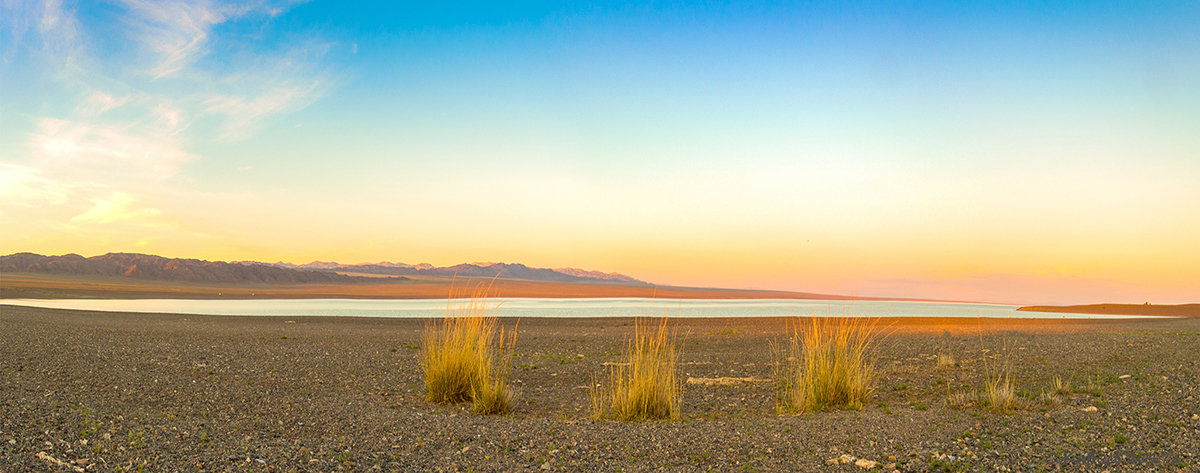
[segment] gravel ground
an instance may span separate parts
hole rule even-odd
[[[479,416],[464,407],[426,404],[417,356],[423,320],[295,317],[233,317],[83,312],[0,306],[0,472],[47,471],[638,471],[866,471],[854,461],[873,460],[882,471],[1200,471],[1200,319],[1104,321],[888,320],[878,351],[876,393],[864,410],[776,416],[771,382],[684,386],[681,422],[590,422],[588,386],[617,357],[634,325],[631,319],[527,319],[520,321],[512,372],[518,404],[510,416]],[[782,319],[674,319],[682,378],[772,378],[771,344],[793,322]],[[946,405],[952,392],[979,388],[986,371],[1010,368],[1020,396],[1020,406],[1009,414]],[[1072,383],[1071,392],[1050,403],[1039,399],[1056,375]],[[937,354],[952,354],[957,365],[938,367]]]

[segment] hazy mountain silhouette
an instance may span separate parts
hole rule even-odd
[[[549,269],[545,268],[532,268],[522,264],[498,263],[468,263],[445,267],[435,267],[426,263],[415,265],[388,262],[348,265],[318,261],[300,265],[285,263],[273,263],[274,266],[285,268],[332,271],[381,275],[450,277],[518,279],[538,281],[559,282],[615,283],[629,285],[649,285],[645,282],[619,273],[605,273],[572,268]],[[262,264],[253,262],[241,262],[245,264]]]
[[[151,280],[203,282],[250,282],[273,283],[349,282],[375,279],[345,275],[340,273],[356,273],[389,276],[399,279],[414,275],[440,277],[519,279],[533,281],[607,283],[627,285],[648,285],[648,283],[618,273],[604,273],[573,268],[550,269],[546,268],[532,268],[522,264],[494,263],[472,263],[441,267],[424,264],[413,265],[387,262],[351,265],[319,261],[301,265],[247,261],[222,262],[193,259],[181,259],[134,253],[111,253],[90,258],[74,254],[47,256],[31,253],[17,253],[0,257],[0,273],[40,273],[87,276],[126,277]]]
[[[347,276],[327,271],[284,268],[263,264],[240,264],[189,259],[180,259],[133,253],[112,253],[88,258],[75,254],[56,256],[46,256],[30,253],[18,253],[0,257],[0,273],[42,273],[87,276],[125,277],[152,280],[203,282],[311,283],[316,282],[350,282],[367,279]]]

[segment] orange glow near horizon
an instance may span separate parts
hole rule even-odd
[[[781,229],[757,234],[699,234],[691,236],[664,230],[655,239],[609,238],[575,235],[563,242],[551,233],[537,240],[536,232],[512,229],[514,236],[486,241],[467,238],[471,229],[417,232],[352,230],[345,221],[339,226],[311,226],[282,220],[262,226],[272,230],[260,236],[245,228],[246,243],[237,244],[189,230],[184,225],[152,224],[111,223],[104,233],[64,232],[55,237],[15,244],[6,241],[7,252],[30,251],[46,254],[80,253],[88,256],[113,251],[137,252],[187,258],[305,263],[310,261],[431,263],[440,266],[481,261],[522,263],[534,267],[571,267],[621,273],[661,285],[787,290],[812,293],[1033,304],[1038,303],[1143,302],[1172,303],[1195,302],[1192,281],[1200,280],[1200,256],[1185,251],[1191,243],[1181,238],[1157,238],[1152,245],[1135,246],[1095,239],[1077,245],[1027,242],[1014,237],[985,239],[971,231],[965,235],[931,232],[906,234],[900,230],[878,229],[892,238],[872,241],[869,231],[849,238],[811,233],[808,239],[791,238]],[[369,238],[370,234],[392,234],[395,238]],[[121,225],[130,225],[128,234],[121,232]],[[242,233],[227,226],[227,234]]]

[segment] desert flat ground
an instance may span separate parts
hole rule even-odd
[[[425,320],[303,317],[236,317],[88,312],[0,306],[0,472],[38,471],[326,471],[863,471],[854,465],[827,466],[826,461],[847,454],[906,471],[1198,471],[1200,448],[1200,319],[1091,320],[884,319],[879,325],[888,335],[878,345],[876,392],[864,410],[775,415],[770,342],[780,339],[794,319],[671,319],[680,352],[680,378],[755,378],[748,383],[684,386],[681,422],[591,422],[587,387],[615,361],[634,327],[631,319],[521,319],[511,366],[516,410],[507,416],[478,416],[465,407],[425,403],[418,350]],[[1010,368],[1023,404],[1009,414],[946,406],[949,393],[978,388],[987,370]],[[1038,401],[1055,375],[1071,381],[1074,390],[1055,405]],[[937,367],[939,353],[954,356],[958,366]]]

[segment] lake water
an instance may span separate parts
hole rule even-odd
[[[1012,305],[899,301],[846,301],[775,299],[744,300],[617,298],[494,298],[486,301],[494,315],[505,317],[628,317],[632,316],[709,317],[850,316],[884,317],[1055,318],[1136,318],[1142,316],[1114,316],[1058,313],[1020,312]],[[341,316],[407,318],[425,318],[446,316],[448,307],[455,310],[462,301],[441,299],[267,299],[241,300],[138,299],[0,299],[0,304],[62,309],[245,316]]]

